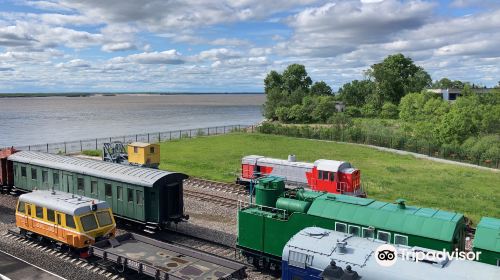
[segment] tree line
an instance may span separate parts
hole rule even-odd
[[[415,65],[412,59],[401,54],[395,54],[387,57],[379,63],[374,64],[364,72],[366,78],[362,80],[355,80],[345,84],[334,94],[332,89],[323,81],[313,82],[303,65],[297,64],[290,65],[281,73],[272,70],[264,80],[266,99],[263,112],[266,119],[283,123],[318,123],[359,125],[361,122],[353,122],[349,119],[393,119],[397,127],[395,132],[414,139],[421,139],[436,145],[440,145],[456,149],[464,149],[476,155],[481,154],[490,157],[500,157],[500,88],[490,93],[474,94],[472,89],[480,86],[446,78],[433,82],[431,77],[421,66]],[[429,88],[458,88],[462,90],[462,96],[452,103],[444,100],[440,95],[428,91]],[[340,100],[346,107],[344,112],[337,112],[335,105]]]

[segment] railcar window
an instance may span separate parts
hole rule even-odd
[[[26,171],[26,167],[21,167],[21,175],[22,177],[26,177],[27,175]]]
[[[362,233],[364,238],[374,238],[374,231],[372,229],[366,228],[362,228]]]
[[[95,229],[98,228],[97,222],[94,214],[89,214],[80,218],[82,225],[84,231],[90,231]]]
[[[108,211],[102,211],[97,213],[97,217],[100,228],[101,227],[107,226],[112,224],[112,220],[110,215]]]
[[[347,227],[345,223],[340,223],[336,222],[335,225],[335,230],[341,232],[345,232],[343,233],[347,232]]]
[[[42,171],[42,182],[44,183],[48,183],[48,171],[44,171],[46,170]]]
[[[387,242],[390,242],[390,234],[389,232],[379,231],[377,234],[377,239]]]
[[[348,228],[348,233],[353,235],[356,236],[360,236],[360,227],[356,226],[351,226],[351,224]]]
[[[25,202],[20,201],[18,205],[18,212],[23,213],[25,212]]]
[[[54,186],[58,186],[59,184],[59,174],[55,172],[53,174],[53,182]]]
[[[154,147],[150,147],[150,153],[153,154],[154,154]]]
[[[110,184],[105,184],[105,195],[109,197],[113,196],[112,195],[112,185]]]
[[[72,228],[76,228],[74,218],[72,215],[66,214],[65,213],[66,217],[65,215],[66,221],[66,226]]]
[[[122,199],[122,188],[121,186],[117,186],[116,188],[117,192],[117,199],[121,201]]]
[[[77,190],[80,191],[84,191],[84,178],[77,178]]]
[[[329,179],[328,178],[328,173],[327,171],[323,171],[319,170],[318,173],[318,179],[325,180]]]
[[[143,205],[143,192],[138,190],[136,192],[136,203],[139,205]]]
[[[31,179],[33,180],[37,180],[37,170],[35,168],[31,168]]]
[[[330,181],[335,181],[336,173],[334,172],[330,172]]]
[[[395,234],[394,239],[394,244],[404,245],[407,246],[408,244],[408,237],[406,236],[401,235],[397,234]]]
[[[138,147],[134,147],[134,153],[138,153]]]
[[[43,208],[38,206],[35,206],[36,213],[36,217],[42,219],[43,219]]]
[[[133,190],[131,189],[127,189],[127,200],[128,202],[132,202],[134,201],[133,196]]]
[[[97,181],[91,181],[91,193],[93,194],[97,194],[97,185],[98,185]]]
[[[30,216],[31,216],[32,212],[31,211],[31,205],[30,204],[26,204],[27,210],[27,215]]]
[[[55,210],[47,209],[47,220],[53,222],[55,222],[55,215],[54,211]]]

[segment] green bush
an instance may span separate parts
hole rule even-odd
[[[81,153],[81,154],[89,156],[100,157],[102,156],[102,151],[100,150],[83,150]]]

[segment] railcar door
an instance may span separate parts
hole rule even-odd
[[[127,187],[126,190],[126,204],[125,215],[129,218],[136,219],[135,210],[135,199],[134,195],[135,191],[132,187]]]
[[[73,177],[71,173],[68,173],[64,172],[63,175],[63,182],[62,187],[63,185],[62,191],[70,193],[74,193],[73,182]]]
[[[26,212],[25,221],[25,225],[29,228],[33,227],[32,226],[31,211],[31,204],[27,203],[25,205],[25,214]]]
[[[63,239],[64,238],[63,234],[62,225],[62,214],[57,212],[56,213],[56,219],[55,230],[55,234],[59,240]]]

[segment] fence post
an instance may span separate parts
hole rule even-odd
[[[111,136],[109,139],[110,144],[112,141]]]
[[[83,151],[82,140],[80,140],[80,144],[81,152]]]
[[[147,134],[148,138],[148,144],[150,141],[150,134],[149,133]]]
[[[136,133],[135,138],[136,143],[138,140],[138,135]]]
[[[49,151],[49,144],[47,142],[46,148],[48,154]]]
[[[29,152],[31,150],[31,146],[29,144],[28,148]]]
[[[64,146],[65,154],[67,154],[67,151],[66,142],[64,142]]]
[[[172,131],[169,131],[169,140],[173,139],[172,138]]]
[[[210,127],[208,127],[208,135],[210,135]]]

